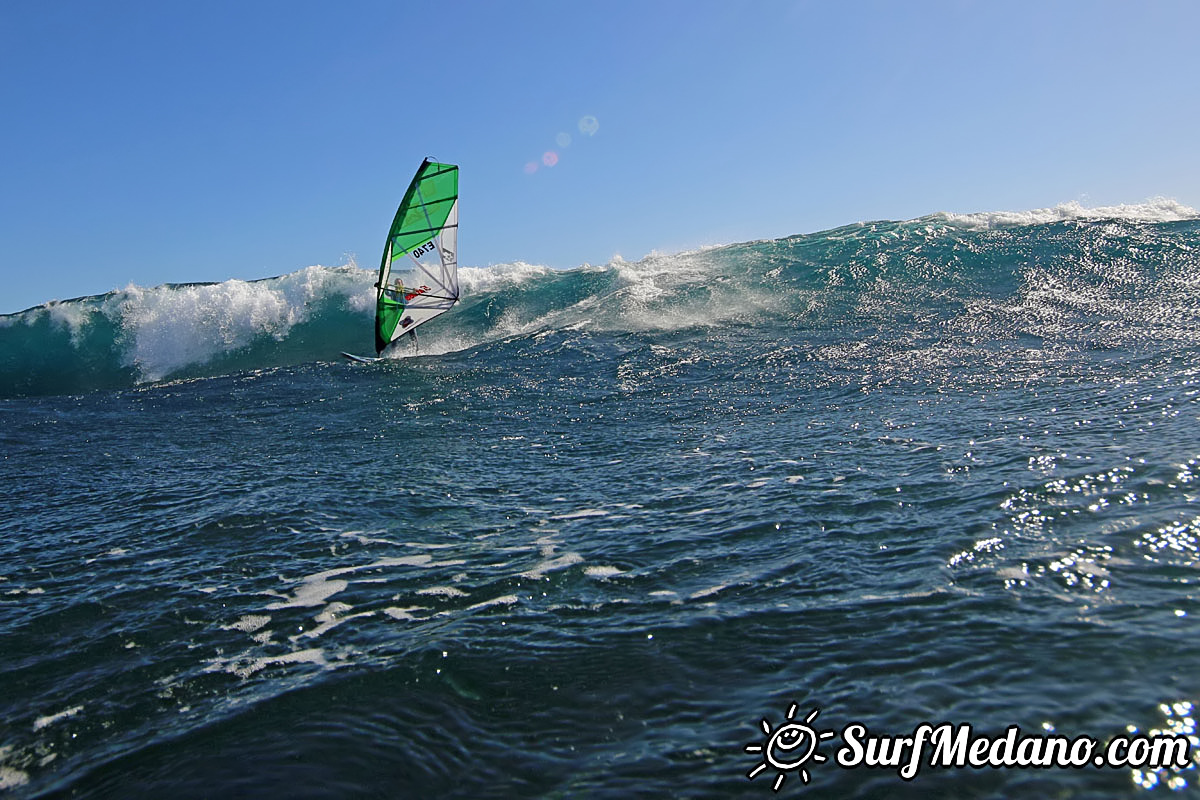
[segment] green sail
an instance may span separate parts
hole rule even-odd
[[[425,159],[412,180],[396,213],[386,241],[376,289],[375,345],[377,354],[402,335],[451,308],[459,297],[457,267],[458,167]]]

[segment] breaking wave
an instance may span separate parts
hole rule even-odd
[[[823,232],[726,246],[560,270],[522,263],[460,269],[464,301],[440,321],[421,331],[421,354],[436,355],[549,331],[585,330],[620,334],[746,325],[777,327],[781,338],[797,328],[835,330],[878,323],[899,324],[924,335],[1028,336],[1102,348],[1146,341],[1200,342],[1200,213],[1167,199],[1139,205],[1087,209],[1074,203],[1034,211],[933,215],[914,220],[859,223]],[[267,280],[125,288],[103,295],[53,302],[0,318],[0,396],[67,393],[337,359],[339,351],[364,352],[370,347],[374,273],[351,264],[335,267],[314,266]]]

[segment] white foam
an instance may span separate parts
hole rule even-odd
[[[383,609],[383,613],[395,620],[412,621],[421,619],[410,612],[428,610],[424,607],[414,606],[412,607],[388,607]]]
[[[590,577],[601,579],[605,579],[625,574],[625,571],[619,568],[611,566],[591,566],[584,569],[584,574]]]
[[[246,633],[251,633],[260,629],[270,622],[271,617],[267,615],[244,615],[236,622],[224,629],[229,630],[235,630]]]
[[[608,516],[608,512],[601,509],[587,508],[580,510],[550,517],[551,519],[560,520],[568,520],[592,517],[599,517]]]
[[[505,595],[493,599],[474,604],[468,607],[468,611],[483,609],[488,607],[513,605],[518,603],[518,598],[514,595]]]
[[[694,592],[689,595],[689,600],[697,600],[712,596],[728,588],[728,584],[722,583],[700,590]]]
[[[574,553],[568,553],[559,557],[542,562],[531,569],[522,573],[521,576],[526,578],[535,579],[543,577],[546,573],[563,569],[575,564],[584,561],[581,555]]]
[[[97,307],[84,302],[76,301],[72,302],[50,302],[41,307],[49,316],[52,323],[66,328],[69,332],[72,344],[77,347],[81,344],[83,328],[97,311]],[[31,324],[37,319],[39,315],[33,314],[28,317],[27,322]]]
[[[1088,208],[1076,201],[1060,204],[1051,208],[1045,208],[1022,211],[1000,211],[959,214],[945,212],[933,215],[929,218],[968,228],[983,229],[1043,224],[1071,221],[1117,220],[1148,223],[1181,221],[1200,218],[1200,212],[1171,199],[1155,198],[1143,203]]]
[[[28,774],[20,770],[10,767],[4,766],[0,766],[0,790],[12,789],[27,784],[29,779]]]
[[[482,267],[460,267],[458,273],[461,288],[467,293],[479,293],[487,291],[496,291],[510,286],[514,286],[557,272],[548,267],[519,262],[513,262]]]
[[[431,596],[460,597],[467,597],[466,593],[454,587],[444,586],[436,586],[424,588],[417,590],[417,594]]]
[[[778,298],[741,290],[735,296],[723,291],[719,301],[710,296],[700,296],[681,303],[669,302],[682,287],[710,287],[719,279],[712,259],[704,257],[708,249],[675,254],[651,253],[639,261],[629,262],[618,256],[603,266],[584,265],[564,271],[518,262],[479,268],[460,268],[459,272],[465,297],[517,287],[543,277],[576,273],[610,273],[615,279],[608,288],[589,294],[571,305],[534,316],[525,305],[515,304],[491,319],[488,339],[528,335],[543,336],[556,331],[583,329],[639,329],[668,330],[706,324],[755,313],[759,309],[778,303]],[[479,341],[435,342],[427,352],[424,339],[421,352],[437,353],[477,345]]]
[[[230,663],[226,670],[244,679],[269,666],[285,664],[308,663],[323,666],[327,665],[323,650],[319,648],[311,648],[285,654],[280,656],[270,656],[257,658],[242,667]]]
[[[137,368],[144,379],[157,380],[184,367],[204,363],[221,354],[249,346],[258,337],[269,336],[282,341],[294,325],[307,319],[313,303],[332,293],[345,295],[351,308],[365,312],[374,304],[369,273],[352,267],[333,268],[314,266],[278,278],[251,282],[234,279],[217,284],[144,288],[133,285],[106,298],[103,305],[106,315],[121,320],[125,334],[126,364]]]
[[[345,580],[330,580],[336,577],[374,568],[401,566],[411,566],[430,567],[448,565],[453,565],[454,562],[435,563],[427,553],[417,555],[385,558],[366,564],[327,570],[304,577],[291,595],[278,602],[268,605],[267,609],[277,609],[323,605],[328,598],[344,590],[350,583]]]
[[[308,607],[322,605],[330,597],[344,590],[348,586],[348,582],[343,580],[329,581],[314,575],[314,578],[303,582],[294,592],[292,596],[282,601],[268,605],[267,609],[278,609],[300,607]]]
[[[292,642],[302,639],[318,637],[341,624],[354,618],[373,616],[373,611],[362,612],[355,614],[345,614],[353,607],[345,603],[335,602],[330,604],[322,612],[314,616],[314,620],[320,623],[317,627],[299,634],[289,637]]]
[[[71,717],[82,711],[83,706],[76,706],[64,710],[54,714],[37,718],[33,725],[33,730],[38,731],[63,719]]]

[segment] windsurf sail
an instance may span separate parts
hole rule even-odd
[[[378,354],[394,341],[424,323],[450,309],[460,299],[457,270],[458,166],[426,160],[417,171],[397,211],[386,241],[376,289],[375,347]]]

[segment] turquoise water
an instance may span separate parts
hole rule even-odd
[[[464,271],[465,302],[421,333],[420,352],[368,367],[334,361],[337,351],[370,348],[370,273],[351,267],[309,269],[269,281],[126,290],[0,317],[0,784],[13,797],[488,797],[771,796],[777,770],[746,778],[762,757],[746,751],[795,704],[831,731],[856,721],[893,736],[949,720],[998,737],[1008,728],[1105,739],[1129,731],[1194,734],[1193,705],[1200,697],[1200,514],[1196,507],[1200,452],[1200,221],[1153,205],[1095,214],[936,216],[558,272],[519,264]],[[930,769],[906,783],[892,769],[839,768],[836,736],[820,745],[829,759],[786,774],[779,797],[1127,797],[1197,790],[1196,759],[1187,768]]]

